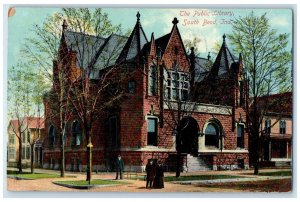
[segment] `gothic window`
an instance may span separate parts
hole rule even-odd
[[[27,142],[30,143],[30,132],[28,130],[27,135]]]
[[[136,82],[134,80],[130,80],[128,83],[128,92],[132,94],[134,94],[136,90]]]
[[[214,146],[218,148],[219,146],[219,130],[218,126],[214,123],[209,123],[206,128],[205,131],[205,145],[208,146]]]
[[[157,146],[157,138],[158,134],[156,133],[158,133],[157,128],[157,118],[149,118],[147,119],[148,125],[148,130],[147,141],[147,145]]]
[[[280,134],[286,134],[286,121],[285,120],[281,120],[280,123]]]
[[[119,145],[118,130],[118,124],[117,119],[114,115],[114,117],[110,117],[109,120],[109,134],[111,138],[111,143],[112,147],[118,147]]]
[[[22,146],[22,151],[21,158],[24,159],[25,159],[25,146]]]
[[[158,84],[157,73],[157,68],[154,66],[152,66],[149,68],[148,85],[149,83],[148,88],[148,93],[150,96],[154,96],[157,95],[157,88]]]
[[[237,129],[237,147],[242,148],[244,148],[244,125],[240,124],[238,124]]]
[[[22,143],[25,143],[26,139],[26,132],[23,132],[22,135]]]
[[[81,145],[82,141],[82,134],[80,125],[79,121],[75,120],[74,120],[72,124],[72,145],[76,145],[77,146]]]
[[[48,132],[49,142],[49,146],[52,147],[55,145],[56,141],[56,130],[54,126],[52,124],[49,128]]]
[[[169,100],[177,100],[179,99],[184,101],[188,100],[189,96],[189,74],[184,72],[174,71],[166,71],[165,74],[165,89],[166,87],[165,94],[165,98]]]
[[[244,85],[243,81],[240,81],[240,86],[239,84],[240,88],[240,94],[239,101],[241,107],[244,103]]]
[[[272,133],[271,132],[271,118],[270,120],[269,118],[265,120],[265,132],[268,134]]]

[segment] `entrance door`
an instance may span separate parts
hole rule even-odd
[[[194,156],[198,156],[198,150],[199,146],[198,143],[199,131],[199,127],[197,122],[194,118],[190,117],[185,117],[180,121],[179,126],[179,130],[181,137],[181,143],[182,147],[181,149],[182,153],[186,153],[190,154]],[[177,142],[176,140],[177,144],[179,144],[178,140]]]

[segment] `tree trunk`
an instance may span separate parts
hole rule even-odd
[[[87,130],[86,129],[88,139],[87,152],[87,172],[86,181],[89,181],[89,185],[92,177],[92,145],[90,132]]]
[[[62,142],[61,149],[61,171],[60,175],[61,177],[65,177],[65,154],[64,149],[64,145]]]
[[[18,165],[19,171],[17,172],[22,173],[22,136],[20,133],[19,144],[19,152],[18,161]]]
[[[34,160],[33,162],[34,158],[34,144],[32,144],[30,145],[31,149],[31,174],[35,173],[34,172]]]
[[[178,152],[177,154],[176,169],[176,177],[180,177],[180,173],[181,163],[180,165],[181,159],[181,152]]]

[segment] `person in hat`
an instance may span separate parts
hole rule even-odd
[[[158,161],[158,165],[156,167],[156,172],[154,180],[154,184],[153,187],[156,188],[160,188],[158,189],[164,188],[164,169],[161,161]]]
[[[123,179],[124,163],[123,158],[122,160],[121,155],[118,155],[115,165],[116,171],[116,181],[120,175],[120,179]]]
[[[155,177],[155,173],[156,169],[154,163],[153,165],[153,160],[149,160],[148,164],[146,165],[146,169],[145,169],[147,174],[146,179],[147,183],[146,181],[146,188],[150,187],[151,189],[153,186],[153,182]]]

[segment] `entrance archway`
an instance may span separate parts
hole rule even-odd
[[[179,123],[179,130],[181,137],[181,149],[182,153],[186,153],[190,154],[194,156],[198,156],[198,148],[199,148],[198,144],[199,130],[200,132],[199,127],[197,121],[192,117],[189,116],[182,118],[180,122]]]

